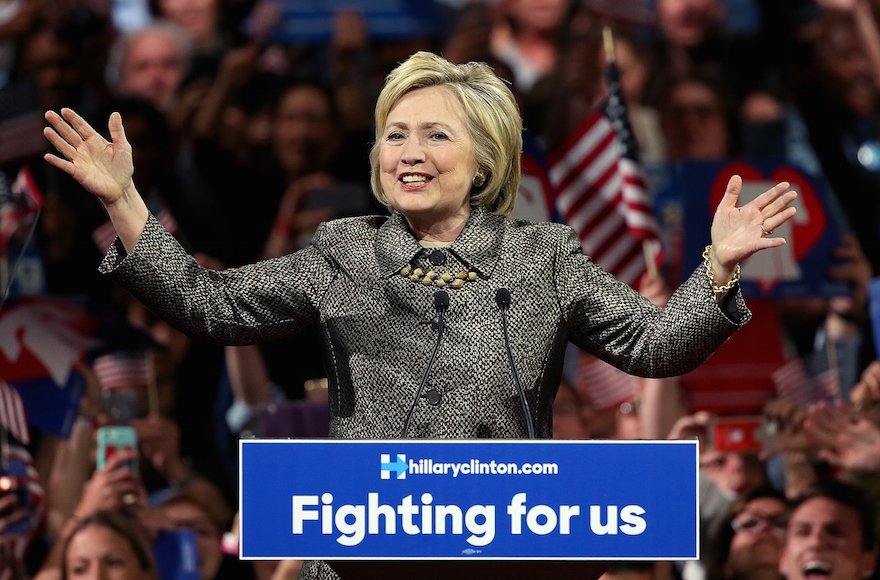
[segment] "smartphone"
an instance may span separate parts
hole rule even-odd
[[[100,470],[104,469],[106,462],[117,453],[126,450],[137,450],[137,436],[135,431],[132,427],[123,425],[108,425],[99,428],[97,434],[97,450],[96,467]],[[129,467],[136,472],[138,467],[136,458],[129,462]]]
[[[12,508],[11,512],[21,508],[29,509],[30,505],[30,495],[27,488],[27,466],[23,461],[15,459],[9,459],[0,464],[0,498],[12,493],[17,496],[17,506]],[[8,525],[2,530],[4,535],[24,535],[32,531],[33,522],[29,516],[21,520]],[[0,511],[0,518],[8,514]]]
[[[776,424],[767,420],[761,416],[732,416],[716,418],[711,424],[709,431],[709,443],[715,450],[727,452],[747,452],[768,451],[775,447]]]
[[[114,389],[102,391],[102,405],[104,413],[108,418],[111,425],[121,426],[130,424],[133,419],[142,415],[141,410],[141,397],[139,391],[144,389]]]

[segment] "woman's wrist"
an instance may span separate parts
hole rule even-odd
[[[705,249],[703,253],[705,272],[710,284],[712,290],[715,303],[718,304],[722,302],[729,291],[733,289],[740,279],[740,265],[737,263],[732,267],[721,265],[717,258],[712,245],[708,245]]]

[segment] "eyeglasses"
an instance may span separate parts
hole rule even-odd
[[[787,526],[787,518],[782,514],[774,516],[768,516],[752,512],[742,512],[733,519],[731,526],[736,533],[743,532],[752,534],[757,533],[766,526],[770,528],[771,532],[778,534],[784,534]]]

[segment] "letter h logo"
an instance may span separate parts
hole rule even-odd
[[[397,474],[396,479],[405,479],[408,468],[406,457],[404,454],[397,454],[396,461],[392,463],[390,454],[380,454],[380,465],[381,469],[380,473],[381,479],[391,479],[391,473],[396,472]]]

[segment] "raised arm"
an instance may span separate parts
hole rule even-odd
[[[128,253],[133,250],[145,226],[148,216],[148,211],[133,182],[133,166],[131,146],[126,139],[121,117],[116,111],[109,117],[108,128],[112,141],[108,141],[91,127],[86,121],[71,109],[63,108],[59,114],[49,110],[45,116],[51,127],[44,128],[44,134],[61,155],[46,154],[44,159],[52,165],[70,175],[102,202],[119,237]]]

